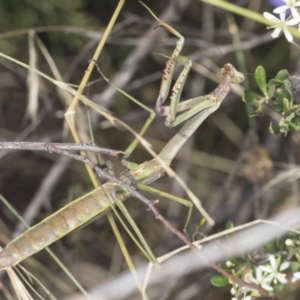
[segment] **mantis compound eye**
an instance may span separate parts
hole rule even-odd
[[[234,72],[236,71],[232,65],[228,63],[226,63],[222,69],[220,71],[220,75],[223,80],[226,76],[230,76],[232,79],[234,76]]]
[[[226,63],[222,69],[221,68],[220,74],[223,80],[226,76],[230,77],[230,82],[234,83],[239,84],[244,81],[244,75],[236,70],[230,63]]]

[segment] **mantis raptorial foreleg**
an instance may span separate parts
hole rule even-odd
[[[213,92],[207,95],[196,97],[179,103],[181,95],[187,76],[192,64],[190,59],[180,56],[184,43],[184,37],[172,27],[161,20],[144,4],[140,1],[147,9],[151,14],[159,23],[156,27],[163,27],[178,38],[175,49],[167,62],[163,75],[160,89],[156,104],[156,109],[158,114],[167,116],[165,124],[168,126],[175,126],[187,120],[188,120],[180,130],[167,144],[159,154],[158,156],[169,165],[183,145],[185,144],[187,140],[209,115],[218,109],[223,100],[229,92],[231,83],[242,83],[244,80],[244,75],[238,71],[229,63],[225,64],[220,73],[222,81]],[[169,93],[175,65],[178,60],[184,63],[184,67],[172,89],[170,100],[170,106],[163,105]],[[203,209],[198,198],[190,196],[196,207],[203,213]],[[212,225],[214,221],[208,216],[205,216]],[[178,111],[182,113],[177,117]]]
[[[236,70],[231,64],[226,64],[221,70],[220,74],[223,80],[221,84],[210,94],[179,102],[186,79],[192,64],[191,60],[188,58],[180,56],[180,54],[184,44],[184,37],[172,27],[161,20],[144,4],[141,2],[148,10],[151,14],[159,23],[156,27],[163,27],[178,38],[175,49],[167,62],[164,70],[159,93],[156,103],[156,107],[157,113],[166,117],[166,126],[171,127],[176,126],[195,115],[207,109],[214,107],[216,108],[211,110],[211,112],[216,110],[230,90],[230,83],[236,83],[238,84],[244,81],[244,75]],[[177,61],[184,62],[184,67],[172,88],[170,99],[170,106],[163,105],[169,93],[175,66]],[[177,116],[176,116],[178,112],[184,112]]]

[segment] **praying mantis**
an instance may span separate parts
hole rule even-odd
[[[172,55],[168,60],[164,71],[160,90],[156,105],[157,114],[166,116],[166,126],[176,126],[185,121],[187,121],[178,132],[165,146],[157,156],[151,149],[150,151],[154,158],[137,165],[124,159],[124,164],[127,168],[127,175],[134,180],[139,190],[154,190],[147,186],[162,176],[166,172],[171,172],[169,166],[176,155],[189,138],[208,116],[218,109],[225,97],[230,91],[230,83],[241,84],[245,77],[227,62],[221,70],[222,82],[209,94],[180,102],[181,94],[189,71],[191,67],[191,61],[187,58],[180,56],[184,43],[184,37],[177,31],[154,15],[150,9],[146,7],[159,23],[156,27],[163,27],[178,38],[178,41]],[[59,239],[67,234],[84,225],[98,216],[106,214],[117,205],[123,212],[125,208],[121,203],[132,194],[120,180],[110,180],[98,187],[98,182],[92,171],[88,166],[89,174],[95,186],[94,190],[70,203],[28,230],[8,244],[5,249],[0,252],[0,269],[13,266]],[[46,78],[61,88],[74,95],[74,99],[66,112],[65,116],[76,143],[80,142],[74,119],[79,101],[103,115],[108,117],[109,113],[69,86],[58,81]],[[155,115],[152,110],[147,109],[152,113],[139,133],[135,134],[126,124],[121,124],[134,133],[136,138],[125,151],[126,155],[130,155],[139,142],[144,143],[143,135],[151,123]],[[184,67],[172,89],[170,106],[165,106],[164,103],[169,93],[176,62],[183,62]],[[156,258],[137,230],[137,234],[142,240],[142,249],[154,263]],[[107,82],[119,90],[120,89],[107,79],[93,59],[90,63],[89,68],[96,66],[103,77]],[[208,218],[200,203],[195,200],[194,205]],[[120,90],[124,94],[139,105],[146,107],[137,100]],[[2,57],[12,60],[9,56],[0,53]],[[191,207],[190,201],[185,201],[184,205]],[[174,200],[181,201],[175,197],[170,196]]]

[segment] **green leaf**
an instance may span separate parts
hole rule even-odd
[[[271,121],[269,128],[269,132],[276,135],[280,133],[281,132],[280,130],[280,126],[279,126],[276,124],[272,122]]]
[[[293,273],[297,272],[300,266],[300,264],[297,262],[290,262],[290,264],[289,268]]]
[[[283,98],[282,100],[283,108],[284,113],[288,115],[288,113],[289,115],[291,111],[290,108],[290,104],[287,98]]]
[[[283,292],[284,286],[285,285],[278,283],[280,284],[278,284],[274,286],[273,285],[273,290],[274,294],[277,294],[281,292],[282,290]]]
[[[236,265],[242,264],[245,263],[245,258],[237,256],[238,257],[233,257],[229,260]]]
[[[231,229],[234,228],[234,223],[230,220],[228,220],[225,225],[225,230]]]
[[[289,236],[289,238],[293,240],[293,239],[297,239],[298,238],[298,234],[294,232],[290,232],[288,236]]]
[[[292,113],[286,116],[285,118],[285,122],[288,123],[293,122],[291,121],[295,118],[295,114],[293,111]]]
[[[271,86],[279,87],[283,85],[284,84],[283,81],[273,78],[268,81],[268,85]]]
[[[290,128],[291,126],[293,130],[298,131],[300,130],[300,122],[298,118],[299,117],[294,117],[290,123],[289,122]]]
[[[220,265],[219,266],[223,269],[228,270],[226,271],[230,270],[230,267],[227,266],[226,262],[222,262],[218,264]]]
[[[276,102],[272,103],[271,106],[274,110],[278,112],[282,112],[283,110],[283,106],[282,101],[277,99]]]
[[[277,245],[280,250],[284,250],[286,248],[285,245],[285,239],[281,238],[278,238],[277,243]]]
[[[271,241],[272,242],[268,242],[267,245],[266,243],[264,247],[265,249],[268,253],[272,253],[276,252],[276,249],[275,242]]]
[[[234,227],[234,223],[230,220],[228,220],[225,225],[225,230],[228,230],[233,228]],[[231,233],[229,233],[225,236],[228,238],[232,237],[231,236]]]
[[[264,95],[268,98],[267,88],[266,77],[266,73],[264,67],[260,66],[258,66],[255,71],[255,80],[258,86]]]
[[[298,104],[297,104],[293,106],[293,110],[297,116],[300,116],[300,105]]]
[[[225,286],[229,284],[227,277],[226,277],[222,275],[216,275],[211,277],[210,281],[212,285],[217,287],[221,287]]]
[[[282,102],[283,98],[285,98],[291,103],[293,100],[292,94],[287,90],[285,89],[277,89],[276,92],[275,96],[277,97],[275,98],[279,98]]]
[[[247,103],[252,104],[259,101],[259,100],[264,99],[264,97],[260,95],[253,91],[249,90],[245,90],[244,92],[243,101]]]
[[[278,86],[272,85],[268,85],[268,91],[269,99],[276,98],[274,97],[277,87],[278,89]],[[281,84],[280,86],[282,86]]]
[[[287,79],[283,81],[284,88],[288,90],[291,90],[292,85],[289,79]]]
[[[275,77],[275,79],[280,80],[278,81],[282,81],[288,79],[289,79],[289,72],[285,69],[281,70],[280,70]]]

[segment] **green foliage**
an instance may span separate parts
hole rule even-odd
[[[217,287],[221,287],[225,286],[229,284],[227,277],[226,277],[222,275],[214,275],[216,276],[212,276],[210,280],[211,284]]]
[[[262,93],[262,95],[250,90],[245,90],[243,100],[247,103],[255,105],[257,107],[252,116],[256,116],[261,114],[263,104],[269,104],[271,108],[282,115],[281,120],[277,124],[272,122],[271,123],[269,129],[271,133],[276,134],[283,133],[286,135],[290,130],[299,131],[300,129],[300,117],[299,112],[300,106],[294,103],[293,95],[291,91],[291,84],[289,78],[289,74],[287,70],[280,70],[275,77],[267,81],[266,73],[264,67],[258,66],[255,72],[255,80],[257,85]]]
[[[225,225],[225,230],[228,230],[234,228],[234,225],[232,221],[230,220],[228,220]]]
[[[284,285],[282,284],[278,284],[273,286],[273,290],[274,294],[277,294],[283,291],[284,287]]]
[[[62,1],[55,0],[49,1],[36,1],[32,0],[20,1],[12,0],[10,1],[1,1],[0,5],[1,11],[1,18],[0,23],[2,32],[8,30],[14,30],[23,28],[27,28],[44,25],[72,25],[80,26],[90,24],[91,20],[83,9],[84,3],[82,0]]]
[[[291,262],[290,265],[290,270],[294,273],[298,271],[300,266],[300,264],[297,262]]]
[[[228,257],[228,260],[219,264],[219,266],[232,275],[245,281],[260,285],[265,290],[273,295],[276,295],[284,290],[285,286],[292,274],[293,276],[292,282],[299,279],[300,258],[299,251],[300,247],[299,236],[294,233],[289,233],[288,238],[284,237],[280,237],[264,245],[264,251],[259,252],[255,251],[239,257]],[[259,291],[255,291],[243,286],[240,286],[233,282],[229,281],[232,286],[231,290],[235,298],[231,299],[237,299],[241,296],[257,297],[261,296]],[[213,276],[210,281],[214,286],[221,287],[226,285],[223,276]]]
[[[80,29],[83,36],[84,34],[84,26],[90,26],[93,24],[97,25],[97,20],[92,18],[84,9],[85,1],[82,0],[66,1],[53,0],[49,1],[36,1],[32,0],[20,1],[13,0],[9,1],[1,1],[0,6],[1,16],[0,21],[1,33],[3,36],[0,42],[1,51],[17,56],[22,60],[26,60],[27,54],[25,50],[28,44],[27,38],[28,30],[39,28],[38,32],[39,36],[54,57],[60,64],[64,64],[65,60],[60,58],[71,53],[77,53],[84,45],[86,39],[78,34],[70,34],[75,31]],[[10,37],[17,37],[25,36],[14,40]],[[69,34],[65,34],[67,31]]]
[[[230,220],[228,220],[225,225],[225,230],[230,230],[230,229],[234,228],[234,223]],[[228,239],[230,236],[231,238],[231,234],[227,234]]]
[[[269,253],[276,253],[276,246],[274,241],[271,241],[264,245],[265,251]]]

